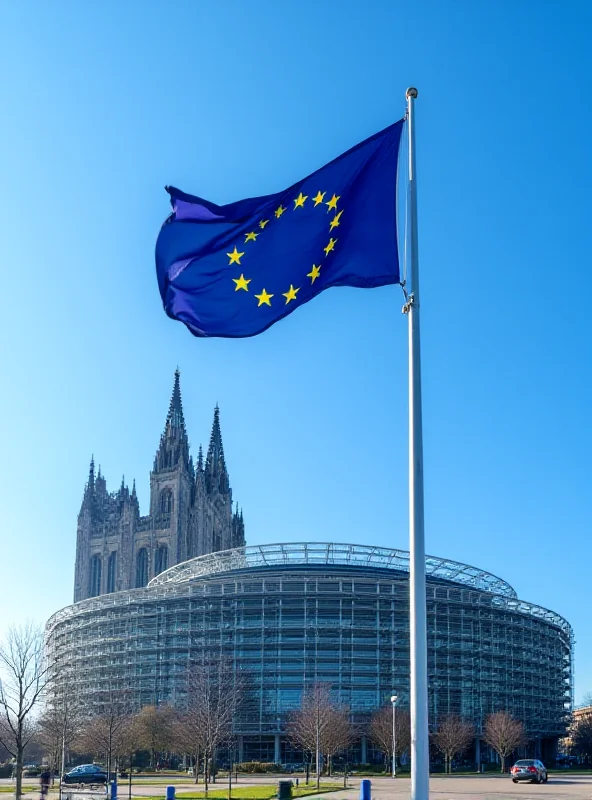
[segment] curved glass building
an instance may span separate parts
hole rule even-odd
[[[47,624],[47,646],[52,662],[59,664],[59,676],[90,706],[108,691],[126,690],[137,706],[164,702],[182,705],[186,689],[187,667],[192,661],[222,657],[248,678],[248,695],[236,720],[240,759],[291,760],[283,732],[286,714],[299,706],[303,687],[318,681],[331,683],[336,697],[351,708],[355,721],[362,723],[395,692],[406,706],[409,692],[409,554],[405,551],[349,544],[300,543],[241,547],[191,559],[156,576],[147,587],[104,595],[79,602],[54,614]],[[573,635],[569,623],[556,613],[521,600],[505,581],[480,569],[444,559],[426,557],[430,726],[453,711],[474,722],[479,732],[488,713],[504,709],[522,720],[540,755],[551,754],[572,704]],[[373,757],[362,738],[358,758],[363,762]]]

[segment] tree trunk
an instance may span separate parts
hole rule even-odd
[[[128,784],[128,788],[129,800],[131,800],[132,794],[132,786],[133,764],[133,752],[130,752],[129,757],[129,767]]]
[[[16,761],[16,779],[15,794],[16,800],[20,800],[22,793],[22,780],[24,748],[23,748],[21,743],[17,741],[17,745],[16,750],[17,750]]]
[[[501,761],[501,772],[504,773],[505,773],[506,769],[505,768],[506,760],[506,756],[502,755],[501,757],[500,755]]]
[[[321,760],[320,753],[320,736],[318,715],[317,714],[316,737],[316,784],[317,792],[320,788],[320,772],[321,768],[320,764]]]

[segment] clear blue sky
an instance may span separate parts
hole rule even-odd
[[[178,364],[193,453],[208,438],[214,404],[219,403],[234,496],[244,508],[248,542],[327,540],[407,547],[406,327],[398,289],[331,289],[257,339],[197,341],[161,311],[152,254],[159,227],[169,209],[163,186],[170,183],[220,203],[282,189],[403,114],[405,87],[418,86],[417,125],[422,290],[427,551],[486,568],[512,582],[521,597],[565,614],[576,630],[576,697],[592,689],[592,641],[590,623],[592,397],[590,189],[592,183],[589,31],[592,7],[588,2],[264,2],[11,2],[1,6],[1,160],[2,368],[0,477],[2,517],[0,623],[45,617],[71,600],[76,520],[92,452],[113,488],[136,477],[143,514],[147,509],[149,471],[167,410],[174,370]]]

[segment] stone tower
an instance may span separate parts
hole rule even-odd
[[[196,469],[190,455],[180,389],[180,375],[177,369],[168,412],[150,476],[150,507],[148,516],[141,516],[134,480],[131,493],[123,478],[119,490],[109,494],[100,466],[96,475],[93,456],[78,518],[74,592],[74,602],[101,594],[145,586],[151,578],[173,565],[195,556],[244,545],[244,518],[238,507],[233,511],[232,496],[222,443],[219,409],[216,405],[205,465],[201,445]]]
[[[163,433],[161,437],[150,478],[150,516],[154,523],[152,529],[155,535],[151,537],[136,537],[136,557],[139,557],[141,548],[152,546],[154,563],[149,571],[149,578],[187,558],[185,542],[189,521],[194,473],[193,463],[189,453],[189,446],[183,413],[179,381],[180,375],[178,369],[175,373],[173,391]]]
[[[207,455],[204,466],[203,452],[200,446],[195,478],[194,495],[187,547],[187,557],[199,555],[240,546],[244,544],[244,525],[241,513],[232,510],[232,496],[223,448],[220,424],[219,409],[216,405]]]

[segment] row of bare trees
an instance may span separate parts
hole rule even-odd
[[[332,758],[340,751],[345,750],[360,733],[351,722],[350,709],[331,700],[331,685],[320,683],[304,693],[300,710],[292,714],[288,721],[287,734],[294,745],[310,755],[316,766],[316,778],[318,787],[324,759],[330,775]],[[410,749],[410,718],[407,710],[399,709],[394,717],[391,704],[377,710],[372,716],[369,728],[369,737],[384,755],[386,764],[392,763],[393,753],[397,760]],[[506,771],[506,760],[517,748],[526,743],[526,735],[523,723],[503,711],[488,716],[485,722],[482,736],[483,740],[497,752],[500,758],[502,771]],[[467,751],[476,738],[476,729],[472,723],[452,713],[442,720],[432,738],[433,744],[444,756],[446,772],[450,772],[453,759]]]
[[[233,721],[242,692],[242,685],[229,664],[222,660],[193,664],[189,671],[185,707],[179,708],[147,706],[134,714],[132,692],[118,687],[94,694],[92,708],[79,704],[62,674],[60,681],[51,680],[60,665],[48,664],[44,658],[42,629],[30,624],[10,629],[0,647],[0,746],[14,761],[16,799],[20,800],[22,793],[22,776],[25,750],[34,741],[42,746],[53,769],[62,774],[65,767],[66,754],[71,751],[104,759],[109,773],[126,760],[131,765],[133,754],[139,750],[148,750],[154,767],[157,752],[167,751],[189,755],[196,765],[196,776],[202,763],[207,792],[210,766],[217,749],[230,742],[233,730]]]
[[[103,758],[109,772],[127,760],[131,767],[133,752],[147,750],[154,768],[157,754],[167,751],[188,755],[196,766],[196,781],[202,764],[206,791],[216,750],[230,743],[233,735],[233,721],[246,689],[229,662],[222,660],[192,665],[189,671],[186,703],[182,709],[148,706],[133,714],[131,692],[119,688],[98,693],[93,698],[94,714],[76,704],[62,678],[59,691],[50,682],[50,673],[44,663],[42,631],[30,625],[11,629],[0,649],[0,744],[15,760],[17,800],[21,797],[21,777],[25,749],[35,736],[43,746],[53,768],[61,774],[64,770],[66,753],[70,750]],[[332,701],[330,684],[319,683],[304,692],[300,708],[287,718],[286,732],[293,744],[306,753],[315,764],[317,785],[325,764],[330,775],[333,757],[347,748],[362,731],[353,726],[349,707]],[[374,712],[369,729],[370,739],[383,751],[387,765],[395,747],[397,759],[409,748],[410,734],[409,714],[401,709],[397,711],[394,742],[391,704]],[[507,757],[525,741],[524,726],[504,711],[488,716],[481,736],[499,754],[504,771]],[[443,753],[448,771],[454,757],[466,751],[475,736],[473,725],[454,714],[441,721],[432,742]],[[44,691],[46,695],[44,710],[37,718],[34,712]],[[578,741],[583,742],[588,732],[592,738],[592,722],[589,730],[582,725]]]
[[[138,751],[149,751],[151,768],[157,767],[157,757],[164,753],[183,754],[196,764],[196,781],[202,764],[206,795],[210,778],[210,770],[216,751],[231,741],[233,734],[233,722],[241,696],[241,686],[230,665],[223,661],[193,664],[189,670],[186,701],[183,708],[174,708],[168,705],[146,706],[135,713],[132,709],[130,692],[120,689],[99,693],[95,697],[95,703],[101,712],[88,716],[83,709],[70,707],[66,713],[63,705],[59,706],[56,714],[52,705],[41,718],[39,727],[47,748],[58,765],[57,753],[70,749],[104,759],[108,773],[125,764],[132,768],[134,754]]]
[[[500,757],[502,773],[506,771],[506,760],[517,748],[525,744],[527,740],[525,729],[523,723],[505,712],[498,712],[488,716],[485,721],[482,738]],[[445,761],[445,771],[450,774],[452,761],[455,757],[464,754],[474,741],[476,734],[475,726],[470,722],[457,715],[453,714],[448,716],[441,722],[432,738],[434,744],[444,757]]]

